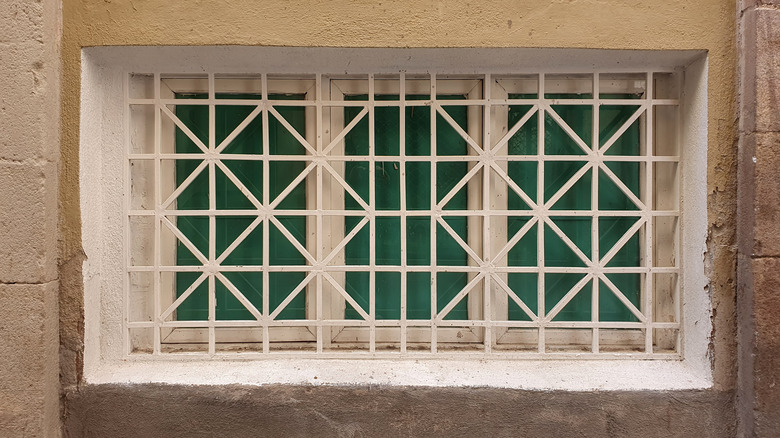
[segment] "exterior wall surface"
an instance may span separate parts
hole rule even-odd
[[[167,435],[371,436],[424,435],[454,436],[547,434],[555,436],[735,436],[736,418],[732,401],[736,390],[736,148],[736,4],[730,0],[655,0],[646,2],[586,0],[541,2],[536,0],[472,2],[422,1],[413,2],[237,0],[229,2],[198,2],[143,0],[64,0],[62,54],[62,174],[60,182],[61,377],[64,388],[64,431],[67,436],[152,436],[164,429]],[[708,54],[708,251],[702,255],[710,285],[699,293],[710,296],[713,314],[710,353],[714,386],[707,391],[581,393],[514,391],[491,389],[445,389],[373,387],[210,387],[86,385],[82,380],[83,300],[79,171],[79,96],[82,47],[120,45],[225,45],[361,47],[553,47],[641,50],[706,50]]]
[[[780,62],[777,57],[780,46],[780,1],[745,0],[740,11],[741,45],[740,63],[741,75],[739,209],[739,325],[740,357],[738,409],[743,436],[776,436],[780,430],[780,327],[778,320],[780,309],[780,181],[780,119],[777,112],[780,101]]]
[[[635,393],[631,392],[572,393],[500,390],[480,388],[460,389],[389,387],[296,387],[284,386],[254,387],[181,387],[146,385],[133,386],[99,385],[70,398],[71,408],[64,427],[70,437],[156,437],[163,430],[168,437],[258,436],[281,437],[550,437],[635,437],[639,438],[668,437],[734,437],[731,393],[708,391]]]
[[[58,300],[57,240],[57,195],[59,116],[59,3],[55,1],[34,2],[25,0],[8,0],[0,3],[0,133],[0,436],[57,436],[59,431],[58,332],[57,326]]]

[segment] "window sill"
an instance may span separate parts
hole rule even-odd
[[[711,378],[684,361],[614,360],[583,361],[561,360],[534,360],[530,361],[500,360],[378,360],[276,359],[257,361],[220,360],[211,359],[190,361],[128,360],[103,363],[86,372],[86,381],[90,384],[129,384],[158,383],[188,385],[220,385],[237,384],[260,386],[273,384],[315,386],[384,385],[395,386],[448,387],[484,387],[529,390],[603,391],[649,390],[681,390],[706,389],[712,386]]]

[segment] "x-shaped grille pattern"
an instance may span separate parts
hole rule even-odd
[[[127,80],[126,252],[127,256],[126,327],[128,352],[194,352],[212,355],[236,352],[264,356],[313,354],[320,357],[482,355],[530,357],[534,355],[667,358],[679,355],[680,329],[679,203],[676,75],[662,72],[622,73],[597,72],[577,75],[554,74],[449,76],[441,74],[252,76],[129,74]]]

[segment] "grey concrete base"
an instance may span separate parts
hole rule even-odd
[[[471,388],[450,389],[366,387],[302,387],[298,386],[230,387],[143,385],[87,385],[65,395],[64,437],[149,437],[158,436],[173,437],[399,437],[407,436],[484,437],[734,437],[736,424],[733,406],[734,393],[711,391],[659,392],[599,392],[583,393],[541,392]]]

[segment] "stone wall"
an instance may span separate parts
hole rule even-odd
[[[59,432],[58,327],[57,206],[59,142],[59,72],[60,10],[58,1],[6,0],[0,3],[0,81],[3,85],[0,95],[0,437],[32,436],[57,436]]]
[[[739,207],[738,243],[739,247],[739,361],[740,365],[739,376],[740,387],[738,405],[742,436],[771,437],[780,433],[780,374],[780,254],[780,60],[780,0],[744,0],[739,16],[741,36],[740,72],[741,76]]]

